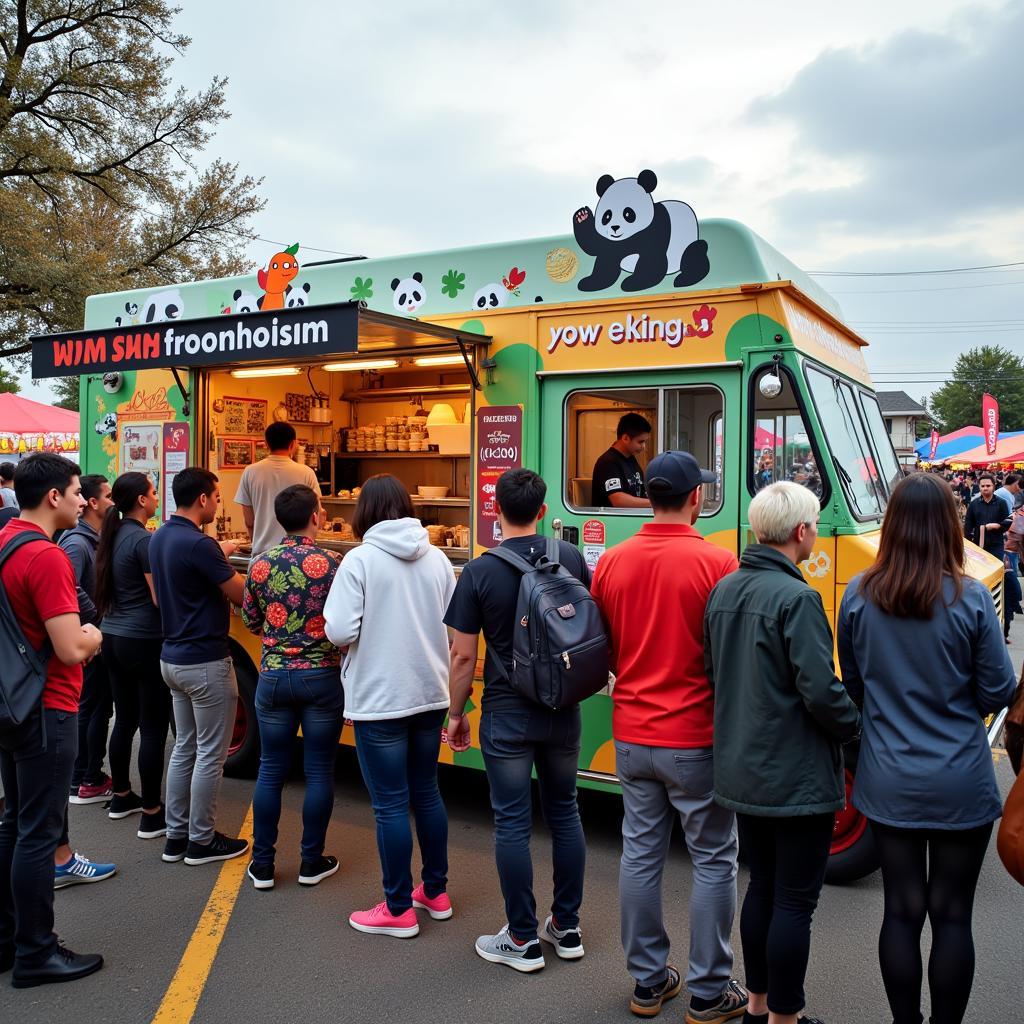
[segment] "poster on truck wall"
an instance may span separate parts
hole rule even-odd
[[[522,406],[485,406],[477,409],[476,454],[477,464],[477,502],[476,543],[491,548],[498,546],[502,539],[495,502],[496,481],[507,470],[520,467],[522,463]]]
[[[163,493],[161,497],[162,520],[166,522],[169,517],[176,512],[176,504],[174,500],[172,487],[175,475],[186,467],[188,463],[189,439],[189,424],[182,422],[164,423],[163,430]]]

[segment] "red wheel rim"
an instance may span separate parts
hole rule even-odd
[[[851,848],[861,839],[868,826],[867,819],[851,804],[851,797],[854,779],[852,773],[847,769],[845,773],[845,783],[846,805],[844,809],[836,814],[833,839],[831,845],[830,854],[834,856]]]
[[[237,753],[244,743],[249,727],[249,721],[245,705],[242,699],[238,698],[236,702],[236,713],[231,740],[228,750],[228,756],[230,757]]]

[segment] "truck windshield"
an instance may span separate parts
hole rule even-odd
[[[890,493],[902,477],[902,471],[898,461],[877,400],[874,395],[860,390],[859,395],[866,425],[878,457],[878,465],[882,479]]]
[[[855,514],[860,518],[871,518],[883,514],[887,501],[887,491],[852,388],[848,383],[808,365],[805,371],[826,443],[829,449],[835,468]]]

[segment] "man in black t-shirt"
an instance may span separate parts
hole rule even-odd
[[[616,442],[596,460],[592,475],[592,507],[640,508],[650,508],[650,502],[645,489],[643,471],[637,459],[638,455],[646,450],[653,428],[645,418],[636,413],[626,413],[619,421],[616,433]]]
[[[578,917],[582,898],[586,848],[575,794],[581,731],[579,706],[554,712],[516,693],[505,676],[511,671],[513,639],[521,574],[503,560],[485,555],[470,562],[462,571],[444,621],[454,631],[451,660],[448,743],[457,752],[470,746],[470,722],[463,712],[471,692],[481,630],[486,642],[480,739],[495,819],[495,848],[508,925],[496,934],[478,937],[475,950],[483,959],[526,972],[538,971],[546,964],[538,937],[551,944],[559,958],[578,959],[584,955]],[[505,472],[496,483],[495,501],[505,546],[534,564],[546,550],[546,539],[536,533],[537,522],[545,516],[546,484],[537,474],[523,468]],[[532,864],[529,845],[532,819],[531,771],[536,768],[544,814],[552,834],[555,885],[552,911],[539,931],[532,885]],[[589,586],[591,574],[578,548],[559,540],[559,558],[563,567]]]

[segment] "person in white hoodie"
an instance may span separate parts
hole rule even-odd
[[[449,646],[443,616],[455,586],[454,571],[443,551],[430,545],[427,532],[414,516],[410,496],[398,480],[383,473],[364,482],[351,525],[363,544],[345,556],[331,587],[324,610],[326,635],[337,647],[348,648],[341,670],[347,716],[353,723],[360,766],[373,803],[385,898],[379,905],[350,915],[349,925],[362,932],[410,938],[420,931],[415,908],[425,909],[433,919],[449,919],[453,912],[447,892],[447,815],[436,781],[442,727],[449,705],[448,674]],[[413,811],[423,863],[422,883],[413,889],[410,805]]]

